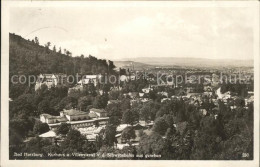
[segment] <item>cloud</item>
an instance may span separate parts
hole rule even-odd
[[[54,27],[61,27],[67,30],[67,32],[57,29],[43,29],[32,34],[27,37],[31,39],[38,35],[41,45],[49,41],[58,48],[60,46],[69,50],[73,53],[73,56],[82,54],[86,55],[91,54],[100,58],[119,58],[145,56],[150,57],[167,56],[171,57],[178,56],[185,56],[201,58],[208,58],[213,56],[215,58],[239,58],[244,59],[249,58],[253,58],[253,30],[255,18],[251,8],[213,7],[206,8],[188,7],[173,7],[169,6],[151,7],[125,7],[118,7],[102,8],[98,7],[80,8],[69,8],[65,11],[64,8],[42,8],[42,11],[33,8],[23,9],[15,9],[13,12],[10,27],[12,32],[25,36],[29,33],[38,28],[47,26]],[[107,41],[103,40],[107,37]]]

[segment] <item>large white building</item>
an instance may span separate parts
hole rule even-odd
[[[65,74],[40,74],[37,79],[35,87],[35,90],[38,90],[42,85],[46,85],[48,88],[55,87],[59,85],[65,85],[67,82],[67,75]]]
[[[105,110],[103,110],[92,108],[90,111],[90,113],[80,111],[75,109],[65,110],[64,110],[60,112],[60,116],[53,116],[49,114],[41,114],[40,117],[40,121],[44,123],[46,123],[52,128],[54,128],[58,126],[62,123],[66,123],[71,125],[71,126],[76,128],[83,127],[87,127],[95,125],[97,123],[101,125],[106,125],[108,118]]]
[[[93,85],[96,86],[99,81],[100,83],[100,81],[102,77],[102,75],[84,75],[80,81],[79,80],[78,85],[85,85],[91,83],[95,84]]]

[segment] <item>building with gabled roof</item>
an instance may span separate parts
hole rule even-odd
[[[67,118],[63,116],[53,116],[49,114],[41,114],[40,117],[40,121],[44,123],[50,124],[54,123],[67,122]]]
[[[38,90],[42,85],[46,85],[48,88],[48,89],[52,87],[55,87],[59,85],[66,85],[67,83],[67,75],[65,74],[40,74],[37,78],[37,80],[35,86],[35,90]]]
[[[80,85],[85,85],[91,83],[93,83],[95,87],[99,81],[102,77],[102,75],[84,75],[80,81],[77,83]]]
[[[107,112],[103,109],[101,109],[91,108],[90,111],[89,115],[90,113],[93,117],[94,115],[94,114],[98,116],[99,117],[106,117],[107,116]]]

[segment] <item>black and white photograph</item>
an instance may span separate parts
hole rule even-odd
[[[9,163],[26,162],[32,159],[35,166],[38,160],[56,160],[69,160],[70,164],[79,162],[96,164],[94,160],[100,160],[105,164],[109,160],[127,160],[128,166],[133,162],[155,162],[159,167],[161,162],[166,162],[170,165],[176,162],[207,162],[207,166],[214,162],[216,167],[218,163],[233,162],[249,163],[248,167],[255,167],[259,165],[259,3],[253,3],[200,3],[192,2],[180,3],[171,1],[151,2],[94,1],[62,2],[33,1],[28,3],[10,3],[5,12],[9,16],[5,18],[4,36],[6,49],[1,54],[1,77],[1,156]]]

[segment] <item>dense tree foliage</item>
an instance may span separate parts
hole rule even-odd
[[[59,134],[64,135],[65,135],[69,132],[70,128],[70,125],[69,125],[65,123],[61,123],[61,124],[56,130],[56,132],[59,136]]]
[[[122,138],[126,139],[129,143],[130,141],[130,139],[134,139],[136,136],[135,131],[133,127],[129,126],[130,127],[125,128],[122,133]]]
[[[48,124],[47,123],[43,123],[39,121],[36,121],[34,125],[33,132],[36,134],[41,134],[49,131],[50,130]]]
[[[253,144],[254,106],[253,102],[244,98],[248,96],[248,90],[252,90],[251,85],[223,83],[221,87],[221,94],[231,90],[233,98],[216,100],[214,92],[211,97],[202,94],[195,99],[187,97],[180,97],[187,95],[181,87],[176,88],[159,86],[152,89],[147,93],[143,93],[143,88],[147,88],[152,83],[138,75],[137,79],[123,82],[115,85],[98,83],[95,87],[93,83],[86,84],[81,90],[71,88],[72,85],[68,85],[49,88],[45,85],[35,91],[34,85],[10,83],[9,122],[10,157],[14,159],[12,152],[51,153],[111,153],[156,154],[161,155],[161,159],[191,159],[196,160],[227,159],[231,160],[244,159],[253,159]],[[113,61],[101,60],[91,56],[72,57],[72,53],[68,50],[59,48],[49,42],[44,46],[39,45],[39,39],[35,38],[32,42],[10,33],[10,77],[14,75],[37,75],[41,73],[64,73],[68,75],[85,74],[115,74]],[[97,135],[95,141],[90,141],[77,130],[64,123],[57,127],[56,132],[61,139],[59,144],[50,140],[37,137],[41,134],[49,131],[48,124],[39,122],[39,114],[59,115],[60,110],[76,108],[87,113],[92,108],[105,109],[109,118],[108,123]],[[116,137],[120,136],[116,128],[121,124],[129,124],[122,132],[121,137],[126,140],[129,145],[120,150],[116,148],[118,141]],[[189,84],[185,86],[193,87],[195,92],[203,93],[203,84],[197,84],[193,85]],[[120,69],[119,74],[130,75],[129,70]],[[134,145],[130,142],[136,142],[137,138],[140,145]],[[136,136],[136,128],[142,128]],[[97,121],[93,125],[101,127]],[[169,98],[174,95],[179,96],[178,98]],[[121,159],[113,157],[110,159]]]

